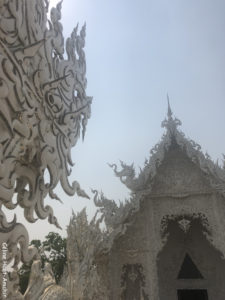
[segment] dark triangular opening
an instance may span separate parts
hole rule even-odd
[[[194,263],[191,258],[187,253],[186,255],[183,262],[180,270],[178,275],[178,279],[203,279],[203,277],[202,275],[195,264]]]
[[[208,295],[207,290],[203,290],[201,289],[199,290],[178,290],[178,300],[208,300]]]

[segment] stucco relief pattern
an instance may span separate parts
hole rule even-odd
[[[154,199],[155,229],[158,237],[155,244],[158,253],[162,250],[166,243],[168,238],[167,228],[168,222],[173,221],[177,222],[177,223],[180,228],[179,222],[184,218],[190,222],[189,226],[191,226],[193,220],[198,220],[202,223],[203,233],[209,242],[224,256],[225,252],[225,246],[223,232],[220,227],[220,219],[216,218],[215,216],[214,199],[214,195],[200,195],[197,197],[190,197],[183,199],[163,198],[157,199],[159,198]]]
[[[96,264],[104,270],[102,274],[106,278],[105,282],[110,294],[108,299],[113,300],[118,299],[120,292],[119,271],[122,265],[142,264],[146,269],[146,289],[150,298],[158,299],[159,295],[157,271],[157,261],[158,255],[164,248],[168,238],[167,227],[170,222],[175,222],[186,236],[191,229],[194,221],[201,220],[203,232],[212,245],[222,253],[225,253],[224,237],[222,227],[223,221],[222,216],[219,212],[225,207],[224,202],[225,174],[223,167],[213,163],[207,154],[203,154],[199,145],[191,140],[187,139],[177,127],[182,123],[173,116],[169,104],[167,117],[161,125],[167,129],[160,143],[150,151],[150,159],[146,161],[144,167],[136,178],[133,165],[127,165],[121,161],[121,170],[114,164],[110,165],[113,169],[115,174],[131,191],[131,198],[124,203],[117,204],[114,200],[107,199],[103,193],[94,192],[94,202],[100,215],[98,222],[105,222],[105,231],[98,231],[100,243],[94,243]],[[104,259],[99,261],[102,254]],[[70,249],[74,249],[73,244]]]
[[[144,167],[136,178],[133,165],[127,165],[121,161],[121,170],[115,165],[110,165],[114,170],[115,175],[131,190],[132,201],[137,204],[130,207],[126,219],[121,219],[122,223],[129,224],[123,232],[118,242],[114,242],[114,248],[113,252],[115,256],[111,268],[118,268],[120,263],[126,259],[121,251],[123,244],[132,245],[136,242],[136,248],[141,249],[142,245],[140,240],[141,232],[133,228],[140,222],[134,217],[140,213],[140,209],[143,203],[149,203],[149,209],[145,207],[148,212],[151,219],[149,232],[152,236],[147,238],[155,244],[150,245],[150,250],[147,261],[137,250],[131,252],[134,256],[133,261],[143,260],[144,264],[147,263],[151,267],[148,271],[151,278],[153,291],[150,289],[151,296],[158,298],[157,283],[157,276],[156,267],[153,262],[157,260],[158,253],[162,250],[167,240],[168,236],[162,234],[164,224],[166,229],[166,219],[176,220],[181,230],[188,231],[188,226],[192,226],[192,220],[201,220],[206,237],[214,247],[224,253],[225,249],[224,240],[220,226],[222,220],[214,215],[220,205],[220,201],[224,201],[225,174],[224,168],[212,162],[208,154],[202,154],[200,145],[191,140],[187,139],[181,131],[177,128],[181,123],[178,119],[174,118],[169,105],[167,117],[161,125],[166,128],[166,132],[162,138],[162,141],[158,144],[150,151],[151,155],[149,160],[146,160]],[[130,237],[129,228],[132,228],[133,236]],[[116,290],[116,285],[112,283],[112,288]],[[129,255],[127,255],[127,260],[132,261]],[[141,221],[146,223],[144,217]],[[181,220],[186,220],[184,224]]]
[[[166,133],[162,137],[161,141],[154,146],[150,151],[150,158],[146,159],[144,167],[136,177],[133,165],[127,165],[123,162],[120,162],[122,167],[120,172],[115,164],[110,165],[114,170],[115,175],[136,195],[143,193],[150,193],[154,182],[155,175],[157,174],[158,170],[164,159],[166,154],[173,143],[175,142],[179,147],[187,156],[202,172],[209,181],[211,186],[215,188],[219,192],[225,196],[225,171],[224,167],[212,161],[207,153],[205,155],[201,150],[201,146],[192,140],[188,139],[177,127],[181,125],[181,121],[174,117],[168,101],[168,110],[167,117],[162,123],[162,127],[166,128]]]
[[[145,291],[145,277],[143,271],[143,266],[140,264],[125,264],[127,265],[123,265],[122,271],[121,282],[121,286],[122,290],[121,295],[121,300],[149,300],[149,298]]]
[[[54,190],[59,182],[66,193],[73,196],[76,192],[79,196],[88,197],[76,180],[70,184],[68,179],[73,165],[71,157],[71,148],[75,146],[80,136],[84,137],[88,120],[90,116],[91,98],[86,95],[86,63],[84,50],[85,42],[85,25],[79,30],[77,26],[67,40],[65,45],[60,21],[62,0],[50,13],[50,20],[46,19],[49,5],[48,0],[2,0],[0,6],[0,130],[0,240],[8,244],[7,264],[13,261],[15,270],[20,260],[27,262],[36,255],[36,249],[28,248],[29,240],[26,227],[16,222],[16,216],[12,222],[8,222],[5,212],[8,209],[12,210],[18,206],[22,207],[27,222],[34,222],[38,219],[47,219],[50,223],[60,227],[51,206],[45,205],[44,200],[48,194],[54,200],[60,201]],[[9,286],[16,282],[16,275],[7,279]],[[13,289],[19,298],[17,291],[19,284],[15,284]]]
[[[197,197],[203,195],[207,198],[209,194],[218,193],[223,197],[225,188],[225,172],[224,168],[213,162],[207,153],[203,155],[200,145],[191,140],[187,139],[183,133],[178,128],[181,124],[180,120],[174,118],[168,101],[168,110],[167,117],[162,123],[162,127],[166,127],[166,132],[163,136],[161,141],[150,151],[150,159],[146,160],[144,168],[140,170],[139,176],[135,177],[135,173],[133,165],[128,166],[123,162],[121,162],[121,168],[120,172],[115,164],[110,165],[114,170],[115,175],[131,190],[132,204],[127,213],[128,219],[131,220],[131,216],[135,214],[140,208],[141,203],[150,197],[159,197],[158,202],[162,198],[167,197],[183,201],[189,197]],[[173,147],[178,150],[169,160],[169,165],[166,165],[165,156],[166,158]],[[214,210],[212,200],[209,204],[210,208],[205,212],[204,206],[202,212],[212,216],[211,221],[213,221],[212,213]],[[168,211],[164,210],[166,215],[170,210],[172,215],[174,211],[174,206],[166,205]],[[155,216],[156,220],[160,220],[164,216],[159,216],[157,211]],[[179,159],[176,158],[179,152]],[[163,170],[162,175],[159,169]],[[201,207],[199,207],[199,212],[201,212]],[[196,213],[195,208],[192,213]],[[117,219],[117,224],[121,223]],[[219,244],[215,240],[214,244]],[[177,202],[178,207],[180,207]],[[163,246],[161,245],[159,249]]]
[[[97,213],[95,216],[90,222],[88,222],[85,209],[76,215],[74,212],[67,230],[68,234],[67,247],[68,269],[68,273],[65,278],[65,287],[68,291],[70,293],[71,299],[76,300],[86,299],[99,300],[107,300],[109,295],[108,292],[106,280],[106,273],[102,274],[101,270],[102,260],[104,261],[104,241],[107,237],[107,233],[101,231],[100,226],[102,218],[97,219]]]
[[[135,171],[133,165],[128,166],[123,162],[120,163],[122,168],[120,172],[115,164],[110,165],[113,169],[115,174],[131,191],[131,199],[118,207],[116,202],[106,199],[102,193],[100,202],[95,201],[95,204],[100,207],[104,215],[110,222],[113,229],[111,235],[112,241],[120,235],[124,235],[128,227],[133,221],[132,217],[140,210],[141,203],[150,197],[166,197],[183,200],[191,196],[196,197],[199,195],[208,195],[214,193],[219,193],[223,198],[225,186],[225,172],[224,168],[212,162],[208,154],[203,155],[200,145],[191,140],[187,139],[181,131],[176,128],[182,124],[177,118],[174,118],[168,102],[168,109],[167,118],[162,122],[162,126],[166,128],[166,132],[163,136],[161,141],[150,151],[151,156],[145,163],[144,168],[140,170],[139,176],[135,177]],[[166,165],[165,159],[172,148],[177,149],[169,160],[169,164]],[[113,206],[113,212],[112,214],[110,206]],[[175,158],[179,153],[179,159]],[[164,170],[161,173],[160,169]]]

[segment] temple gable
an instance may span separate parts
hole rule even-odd
[[[68,231],[70,238],[68,244],[69,270],[75,269],[80,272],[70,272],[68,282],[71,290],[81,288],[83,284],[75,285],[81,281],[80,273],[84,277],[82,281],[89,287],[96,285],[97,297],[89,296],[84,299],[113,300],[184,300],[188,299],[209,300],[224,300],[225,290],[223,279],[225,271],[225,169],[211,160],[208,154],[203,154],[200,145],[186,137],[177,127],[181,125],[180,121],[172,116],[172,112],[169,105],[167,117],[162,123],[166,131],[159,143],[150,150],[150,157],[146,160],[144,166],[137,175],[134,166],[121,162],[120,170],[116,164],[111,164],[115,174],[131,191],[130,199],[119,204],[106,198],[103,193],[95,191],[94,202],[100,214],[100,218],[94,218],[89,225],[85,216],[79,215],[73,217]],[[74,241],[82,241],[79,249],[85,246],[80,258],[74,263]],[[105,225],[105,231],[101,232],[99,225],[103,220]],[[74,295],[73,300],[82,299]],[[84,270],[83,265],[91,267]],[[85,231],[79,229],[81,224]],[[90,287],[87,292],[93,291]]]
[[[199,194],[209,190],[210,188],[209,182],[205,175],[197,165],[192,162],[185,152],[177,145],[172,145],[166,153],[164,158],[162,162],[157,171],[157,173],[153,181],[152,190],[152,194],[162,195],[166,195],[183,196],[190,194]]]

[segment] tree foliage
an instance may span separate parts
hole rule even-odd
[[[31,245],[35,246],[38,250],[40,254],[42,263],[42,268],[44,268],[44,263],[49,262],[50,263],[55,277],[56,283],[59,283],[61,277],[63,273],[64,266],[67,260],[66,251],[66,238],[62,238],[59,234],[54,232],[50,232],[45,238],[46,239],[42,242],[39,240],[32,240],[30,244]],[[18,272],[20,281],[19,280],[21,294],[22,293],[23,295],[27,288],[29,279],[31,267],[33,260],[28,264],[23,264]]]
[[[64,265],[65,265],[67,260],[66,251],[66,238],[62,238],[59,234],[52,232],[50,232],[46,237],[45,242],[44,240],[43,245],[46,255],[46,261],[47,261],[51,264],[54,275],[55,275],[56,283],[58,283],[63,273]]]

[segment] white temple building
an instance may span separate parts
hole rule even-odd
[[[116,165],[112,165],[116,176],[131,190],[131,197],[129,201],[119,206],[114,202],[95,192],[95,203],[101,214],[101,219],[94,218],[89,225],[84,211],[72,217],[68,230],[68,265],[67,286],[74,300],[83,299],[136,300],[224,300],[225,294],[224,276],[225,272],[225,169],[213,162],[208,155],[202,154],[200,145],[187,138],[178,128],[182,123],[173,116],[169,105],[168,114],[162,125],[166,130],[161,140],[150,152],[150,157],[136,178],[133,166],[128,166],[122,162],[122,168],[119,172]],[[104,220],[107,230],[103,233],[99,228],[99,223]]]

